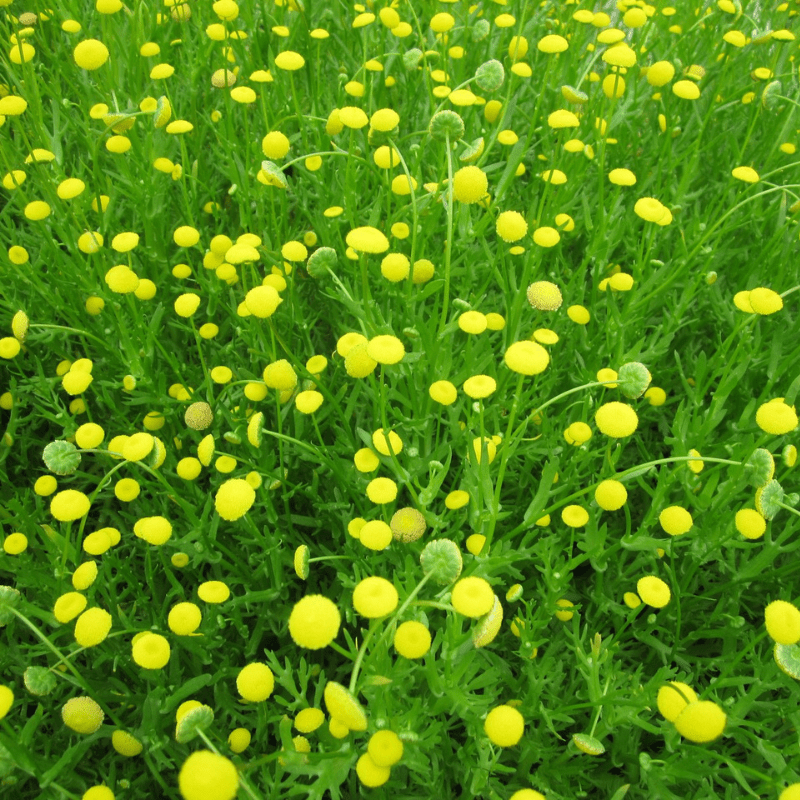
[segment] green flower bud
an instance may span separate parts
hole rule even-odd
[[[63,440],[57,440],[50,443],[44,448],[43,455],[43,459],[45,464],[50,471],[58,475],[68,475],[74,473],[77,469],[81,461],[81,456],[74,444]]]
[[[409,71],[417,68],[422,60],[423,56],[423,52],[418,48],[413,48],[404,53],[402,58],[404,66]]]
[[[439,141],[444,141],[449,137],[450,143],[458,141],[464,136],[465,130],[465,126],[463,120],[460,115],[455,112],[448,110],[437,112],[432,118],[429,125],[429,132],[432,137]]]
[[[462,570],[463,562],[460,550],[454,542],[448,539],[440,539],[429,543],[423,550],[420,557],[420,562],[425,573],[432,574],[433,580],[442,585],[447,585],[457,580]]]
[[[763,448],[758,448],[751,455],[745,463],[746,474],[749,483],[754,487],[758,488],[766,486],[773,477],[775,469],[774,459],[771,453],[767,450]]]
[[[763,487],[757,489],[755,496],[755,502],[756,508],[762,515],[765,519],[772,519],[778,512],[784,499],[784,490],[778,481],[773,479]]]
[[[650,384],[652,377],[649,371],[644,365],[639,362],[630,362],[621,366],[618,372],[618,384],[621,391],[624,396],[630,399],[635,399],[639,397],[646,391]]]
[[[597,739],[591,736],[584,734],[574,734],[572,740],[579,750],[590,755],[602,755],[605,751],[604,745]]]
[[[201,705],[190,710],[183,715],[177,723],[175,737],[178,742],[182,744],[190,741],[198,735],[200,731],[205,731],[214,722],[214,712],[208,705]]]
[[[493,92],[500,88],[503,84],[505,77],[505,72],[503,66],[500,61],[493,59],[479,66],[475,74],[476,82],[481,89],[488,92]]]
[[[32,694],[38,696],[44,696],[50,693],[56,687],[56,679],[53,673],[45,667],[31,666],[25,670],[23,678],[26,688]]]
[[[471,37],[473,42],[479,42],[488,36],[491,30],[489,21],[485,19],[479,19],[474,24],[471,31]]]
[[[4,585],[0,585],[0,627],[6,625],[14,616],[11,609],[18,604],[21,595],[15,588]]]
[[[306,267],[309,274],[312,278],[320,278],[326,276],[329,270],[333,271],[337,264],[338,258],[336,251],[332,248],[328,247],[320,247],[309,257],[306,263]]]
[[[274,163],[268,160],[264,160],[261,164],[261,169],[266,175],[268,184],[276,186],[279,188],[287,189],[289,184],[282,170]]]

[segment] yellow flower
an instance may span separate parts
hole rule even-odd
[[[95,70],[105,64],[109,56],[109,52],[107,47],[103,43],[96,39],[87,39],[77,44],[73,52],[73,55],[76,65],[87,70]]]
[[[171,537],[172,529],[172,525],[167,519],[162,516],[153,516],[149,517],[141,518],[134,523],[134,533],[137,537],[142,539],[152,545],[159,546],[164,544]]]
[[[346,235],[346,242],[348,246],[359,252],[374,253],[382,253],[389,249],[389,241],[383,233],[372,227],[367,226],[353,229]]]
[[[135,636],[132,647],[132,657],[135,663],[144,668],[154,670],[161,669],[168,663],[171,652],[168,640],[159,634],[148,632]]]
[[[381,767],[390,767],[399,762],[403,755],[404,748],[403,743],[399,736],[394,732],[388,729],[382,729],[373,734],[370,739],[367,746],[368,752],[374,763]]]
[[[506,242],[514,242],[523,238],[527,232],[528,226],[523,215],[516,211],[505,211],[498,216],[496,224],[496,230],[498,235]]]
[[[390,778],[390,768],[377,766],[368,753],[364,753],[359,758],[356,764],[356,772],[361,783],[368,788],[374,788],[383,785]]]
[[[524,732],[524,718],[518,710],[508,705],[501,705],[492,709],[487,716],[484,723],[484,729],[487,735],[494,744],[501,747],[512,747],[520,741]]]
[[[91,506],[89,499],[83,492],[71,489],[58,492],[51,501],[50,511],[53,516],[60,521],[65,522],[79,519],[87,514]]]
[[[762,315],[769,315],[775,313],[783,308],[783,299],[778,293],[768,288],[763,287],[759,287],[750,291],[747,298],[753,312]]]
[[[318,729],[323,723],[325,718],[324,713],[321,709],[315,708],[306,708],[299,711],[294,720],[294,727],[302,733],[310,733]]]
[[[65,725],[75,732],[88,735],[96,732],[102,724],[105,715],[98,703],[86,695],[72,698],[66,702],[62,708],[62,719]]]
[[[466,394],[473,399],[482,399],[487,397],[495,391],[497,386],[495,379],[489,376],[483,375],[476,375],[467,379],[463,385],[463,389]]]
[[[478,202],[486,196],[488,188],[488,180],[486,175],[478,166],[468,166],[460,169],[456,172],[453,178],[453,192],[454,196],[457,200],[466,204],[473,204]]]
[[[632,435],[638,427],[638,416],[631,406],[614,401],[602,405],[595,414],[595,421],[601,432],[612,438],[622,438]]]
[[[731,175],[738,180],[748,183],[757,183],[760,179],[758,173],[752,167],[744,166],[739,166],[732,170]]]
[[[260,662],[254,662],[245,666],[239,673],[236,680],[237,689],[242,698],[250,702],[261,702],[265,700],[272,694],[274,687],[274,676],[271,670],[267,665]]]
[[[117,753],[126,757],[134,757],[140,754],[143,750],[143,744],[128,732],[120,730],[115,730],[112,735],[112,746]]]
[[[549,34],[540,39],[537,45],[537,49],[541,52],[548,54],[554,54],[566,51],[568,48],[568,40],[561,36],[556,34]]]
[[[796,644],[800,639],[800,610],[790,602],[782,600],[776,600],[767,605],[764,612],[766,629],[771,638],[779,644],[788,645]]]
[[[678,535],[682,535],[689,531],[693,525],[693,520],[691,514],[685,509],[680,506],[671,506],[661,511],[659,517],[659,521],[663,529],[669,534],[674,536]]]
[[[595,498],[599,506],[605,510],[617,510],[623,507],[627,499],[627,491],[624,484],[616,480],[608,479],[601,482],[595,490]]]
[[[339,610],[335,603],[322,595],[307,595],[295,604],[289,618],[289,632],[295,643],[302,647],[316,650],[328,646],[338,634],[341,618]]]
[[[522,375],[530,376],[539,374],[547,368],[550,360],[547,350],[536,342],[526,340],[514,343],[505,351],[504,361],[511,370]]]
[[[562,295],[558,286],[552,282],[546,281],[539,281],[531,284],[527,290],[527,298],[531,306],[537,309],[551,311],[556,310],[562,305]]]
[[[772,435],[781,435],[792,432],[798,425],[798,417],[793,407],[788,405],[781,400],[773,400],[761,405],[756,413],[756,423],[765,432]]]
[[[392,503],[396,498],[398,489],[397,485],[392,479],[384,477],[373,478],[367,486],[366,491],[367,496],[373,503],[380,504]]]
[[[490,611],[494,603],[494,593],[490,585],[485,579],[475,576],[460,579],[454,586],[451,595],[451,602],[456,611],[468,617],[477,618],[482,616]]]
[[[190,754],[181,768],[178,779],[180,792],[185,800],[233,800],[237,793],[239,785],[239,779],[236,767],[231,761],[223,756],[208,750],[200,750]]]
[[[689,100],[697,100],[700,96],[700,89],[693,81],[687,80],[681,80],[674,83],[672,89],[674,94],[678,97]]]
[[[337,721],[348,729],[354,731],[364,731],[367,727],[367,717],[363,709],[352,693],[343,686],[333,681],[327,681],[324,691],[325,704],[332,719]]]
[[[674,724],[679,733],[684,737],[695,743],[707,743],[713,741],[723,734],[726,723],[726,714],[717,704],[711,701],[698,701],[687,704],[675,720]]]
[[[177,635],[186,636],[191,635],[199,626],[202,620],[202,614],[200,609],[196,604],[189,602],[181,602],[172,607],[169,612],[167,620],[170,630]]]
[[[95,607],[83,612],[77,619],[74,633],[77,643],[84,648],[93,647],[105,640],[112,626],[112,619],[110,614],[101,608]]]
[[[221,518],[230,521],[236,521],[249,511],[255,499],[255,491],[245,479],[229,479],[219,488],[215,497],[215,507]]]
[[[353,592],[353,606],[360,615],[369,618],[377,618],[385,616],[393,612],[397,607],[399,600],[397,590],[391,582],[383,578],[377,577],[369,577],[360,581]]]
[[[415,659],[423,657],[429,650],[432,642],[430,631],[419,621],[405,621],[397,628],[394,638],[394,646],[398,654],[408,659]]]
[[[684,683],[675,681],[672,681],[660,687],[657,696],[657,704],[659,711],[668,721],[673,722],[688,704],[697,701],[697,695],[691,687]]]
[[[637,583],[637,591],[644,603],[656,608],[661,608],[667,605],[671,598],[671,592],[669,586],[662,580],[653,575],[642,577]]]

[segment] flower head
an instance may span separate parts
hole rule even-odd
[[[482,399],[487,397],[495,391],[497,386],[495,379],[486,375],[477,375],[469,378],[464,382],[463,387],[464,392],[472,399]]]
[[[198,595],[205,603],[216,604],[223,603],[229,598],[231,593],[229,588],[223,581],[206,581],[198,586]]]
[[[427,526],[425,518],[418,510],[412,507],[405,507],[396,511],[391,520],[390,525],[390,529],[395,540],[407,543],[418,540],[424,533]]]
[[[82,492],[75,490],[69,489],[57,493],[51,501],[50,508],[50,512],[56,519],[62,522],[66,522],[79,519],[87,514],[91,506],[89,498]]]
[[[504,355],[504,360],[507,366],[514,372],[527,376],[539,374],[547,368],[550,360],[547,350],[536,342],[526,340],[512,343]]]
[[[672,681],[660,687],[657,696],[657,704],[659,711],[668,721],[673,722],[685,707],[689,704],[697,701],[697,695],[691,687],[684,683]]]
[[[473,204],[478,202],[486,196],[488,188],[488,180],[486,174],[478,166],[468,166],[460,169],[456,172],[453,178],[453,192],[455,199],[466,204]]]
[[[750,183],[757,183],[760,179],[760,177],[756,170],[751,167],[745,166],[734,167],[731,173],[732,177],[743,182]]]
[[[748,539],[758,539],[766,532],[766,520],[759,512],[754,509],[745,509],[738,510],[735,516],[735,524],[737,531]]]
[[[457,611],[467,617],[478,618],[489,612],[493,605],[495,596],[490,584],[485,579],[475,576],[461,578],[453,587],[451,598],[452,604]]]
[[[651,197],[642,197],[637,200],[634,206],[634,212],[641,218],[647,221],[663,224],[665,220],[671,221],[671,214],[667,208],[659,201],[655,198]]]
[[[307,595],[295,604],[289,618],[289,632],[295,643],[302,647],[315,650],[328,646],[338,634],[341,618],[339,610],[335,603],[322,595]]]
[[[589,514],[582,506],[576,505],[567,505],[562,512],[562,519],[567,526],[574,528],[583,527],[589,521]]]
[[[202,614],[200,609],[196,604],[189,602],[181,602],[172,607],[169,612],[167,620],[170,630],[177,635],[186,636],[191,635],[199,626],[202,620]]]
[[[236,767],[231,761],[223,756],[208,750],[200,750],[190,754],[181,768],[178,779],[179,789],[184,800],[233,800],[237,793],[239,785],[239,779]]]
[[[500,213],[496,222],[496,232],[505,242],[514,242],[523,238],[527,232],[528,228],[527,222],[522,214],[516,211],[506,211]]]
[[[98,607],[93,607],[80,614],[76,623],[74,634],[77,643],[84,648],[93,647],[105,640],[112,626],[112,616],[106,611]]]
[[[374,763],[380,767],[390,767],[397,763],[402,758],[404,749],[402,741],[398,735],[392,731],[387,729],[382,729],[373,734],[368,743],[368,752]]]
[[[362,252],[376,254],[384,252],[389,249],[389,242],[386,236],[380,231],[372,227],[367,226],[353,229],[346,235],[346,242],[349,247],[358,252]]]
[[[484,723],[484,729],[487,735],[494,744],[501,747],[512,747],[520,741],[524,732],[524,719],[521,713],[514,707],[507,705],[501,705],[492,709],[487,716]]]
[[[394,646],[398,654],[408,659],[415,659],[423,657],[430,650],[432,639],[430,632],[426,626],[417,621],[406,621],[397,627],[394,638]]]
[[[405,349],[401,340],[394,336],[390,335],[379,335],[370,339],[367,345],[367,354],[379,364],[392,365],[399,363],[403,358],[405,354]]]
[[[638,427],[638,417],[632,406],[615,401],[601,405],[595,415],[595,421],[601,432],[612,438],[622,438],[632,435]]]
[[[349,730],[356,731],[364,731],[367,727],[367,717],[363,709],[353,694],[343,686],[333,681],[327,681],[324,691],[325,704],[332,719],[338,721]]]
[[[661,511],[659,517],[659,521],[664,531],[673,536],[680,535],[687,533],[693,525],[693,520],[691,515],[687,510],[680,506],[670,506]]]
[[[687,704],[674,721],[675,727],[684,738],[696,743],[707,743],[713,741],[723,734],[727,719],[725,713],[715,702],[703,700]]]
[[[249,290],[245,298],[245,305],[248,311],[254,316],[262,319],[271,317],[283,300],[276,289],[272,286],[266,285],[261,285]]]
[[[271,670],[267,665],[260,662],[253,662],[241,669],[236,680],[237,689],[242,698],[250,702],[260,702],[265,700],[271,695],[274,688],[274,676]]]
[[[215,497],[215,507],[221,518],[230,521],[236,521],[249,511],[255,499],[255,490],[245,479],[229,479],[219,488]]]
[[[623,483],[612,479],[608,479],[601,482],[597,487],[595,491],[595,499],[600,507],[610,511],[617,510],[623,507],[627,499],[627,491]]]
[[[790,602],[782,600],[776,600],[767,605],[764,612],[767,631],[771,638],[779,644],[787,645],[796,644],[800,639],[800,610]]]
[[[305,59],[298,53],[294,51],[288,50],[280,53],[275,57],[275,65],[280,69],[287,71],[295,71],[301,69],[305,64]]]
[[[667,605],[671,598],[671,592],[669,586],[662,580],[655,576],[651,575],[641,578],[637,583],[637,590],[638,594],[645,603],[656,608],[661,608]]]
[[[751,307],[753,312],[762,315],[769,315],[775,313],[783,308],[783,298],[776,291],[763,287],[759,287],[750,291],[747,298]]]
[[[171,536],[172,530],[172,526],[170,522],[162,516],[153,516],[139,519],[134,525],[134,533],[137,537],[142,539],[152,545],[160,546],[167,542]]]
[[[318,708],[303,708],[296,716],[294,720],[294,727],[302,733],[310,733],[316,730],[323,724],[325,717],[324,712]]]
[[[146,632],[135,637],[132,647],[132,656],[135,663],[144,668],[153,670],[162,669],[169,661],[171,650],[168,640],[162,635],[150,632]]]
[[[62,708],[62,719],[65,725],[77,733],[86,734],[91,734],[96,732],[102,724],[105,716],[103,711],[97,702],[88,696],[81,696],[72,698],[66,702]]]
[[[399,600],[397,590],[391,582],[381,577],[368,577],[359,582],[353,593],[353,605],[356,611],[361,615],[368,618],[377,618],[385,616],[393,612],[397,607]]]
[[[789,433],[798,427],[798,417],[793,407],[786,404],[781,398],[762,404],[756,412],[756,423],[764,432],[774,435],[780,435]]]
[[[558,286],[552,282],[546,281],[540,281],[530,284],[527,290],[527,298],[531,306],[539,310],[553,311],[558,309],[562,303],[562,295]]]
[[[107,47],[100,41],[96,39],[87,39],[77,44],[73,52],[73,56],[76,64],[83,69],[90,70],[95,70],[104,65],[109,57],[109,52]]]

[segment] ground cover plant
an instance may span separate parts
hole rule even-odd
[[[797,2],[588,3],[517,0],[469,3],[165,2],[2,0],[0,268],[0,796],[19,798],[493,798],[800,798],[800,633],[795,405],[800,384]]]

